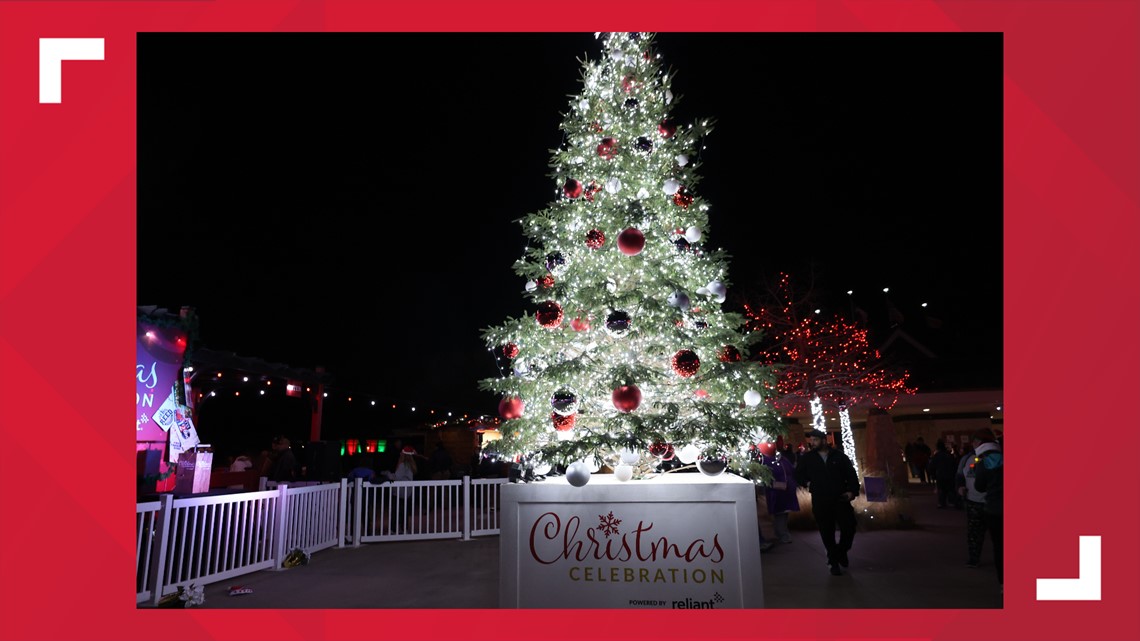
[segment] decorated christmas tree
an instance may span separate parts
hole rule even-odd
[[[525,297],[534,311],[483,332],[483,338],[503,365],[502,376],[481,381],[481,389],[499,394],[502,439],[494,445],[503,454],[541,467],[585,463],[588,467],[632,465],[635,476],[651,473],[663,461],[697,462],[707,474],[728,468],[754,479],[763,467],[750,463],[751,447],[782,432],[778,414],[765,399],[777,383],[771,368],[747,358],[760,333],[745,330],[743,315],[722,310],[729,284],[726,253],[709,247],[709,206],[697,191],[700,148],[712,125],[708,120],[681,126],[670,116],[678,101],[671,89],[673,74],[663,67],[650,33],[598,34],[604,50],[600,59],[583,61],[583,92],[571,98],[563,123],[564,145],[553,153],[551,167],[557,195],[547,208],[519,219],[529,246],[513,268],[525,281]]]

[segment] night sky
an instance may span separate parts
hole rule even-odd
[[[511,267],[525,247],[517,218],[546,207],[556,195],[547,164],[563,138],[558,126],[580,84],[580,58],[597,59],[601,45],[591,34],[141,34],[138,49],[138,304],[197,308],[203,347],[305,368],[323,365],[336,379],[335,387],[386,402],[411,403],[472,413],[493,413],[497,399],[478,389],[477,380],[499,374],[480,336],[481,330],[532,310]],[[824,314],[866,311],[874,346],[889,337],[888,301],[902,314],[901,328],[940,357],[915,371],[920,391],[999,387],[1002,362],[1002,43],[1000,34],[658,34],[657,50],[674,72],[675,120],[709,117],[716,123],[703,152],[696,191],[711,204],[705,242],[729,252],[729,310],[784,271],[813,284]]]

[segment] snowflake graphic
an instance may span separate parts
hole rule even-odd
[[[619,534],[619,531],[617,527],[623,520],[615,518],[612,511],[610,511],[607,516],[599,515],[599,524],[598,529],[605,534],[608,539],[611,534]]]

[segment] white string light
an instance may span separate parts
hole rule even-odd
[[[861,478],[859,467],[857,460],[852,428],[848,409],[842,406],[839,411],[841,426],[841,435],[844,452],[852,462],[857,476]]]

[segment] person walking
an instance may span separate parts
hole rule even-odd
[[[967,525],[967,547],[968,557],[966,565],[972,568],[979,567],[986,532],[985,507],[985,493],[978,490],[975,485],[976,475],[976,465],[980,462],[980,458],[990,451],[1000,451],[1000,446],[995,442],[993,432],[988,428],[982,428],[973,433],[971,441],[972,449],[967,451],[960,459],[956,479],[957,490],[965,505]]]
[[[955,489],[955,480],[958,468],[957,461],[948,450],[943,439],[937,439],[935,453],[930,459],[928,466],[928,475],[936,484],[937,505],[938,509],[944,509],[949,506],[960,508],[960,501]]]
[[[797,486],[795,476],[795,468],[792,462],[777,450],[772,457],[761,453],[761,462],[772,470],[772,484],[765,488],[766,509],[772,517],[775,536],[778,541],[785,544],[793,542],[788,526],[790,513],[800,509],[797,493]]]
[[[985,493],[983,514],[986,526],[990,533],[994,549],[994,558],[999,585],[1003,587],[1003,464],[1004,466],[1003,449],[999,448],[989,449],[977,456],[974,464],[975,480],[974,485],[976,490]]]
[[[923,437],[919,436],[916,439],[912,447],[913,463],[916,476],[921,483],[929,483],[929,478],[927,468],[931,455],[931,451],[928,445],[925,444]]]
[[[827,553],[827,561],[832,575],[842,575],[841,567],[848,567],[848,553],[852,546],[856,527],[854,511],[851,502],[859,493],[859,480],[852,461],[841,451],[831,448],[823,431],[814,429],[807,434],[812,449],[800,456],[794,474],[795,481],[809,490],[812,501],[812,511]],[[838,542],[834,539],[837,525],[840,533]]]

